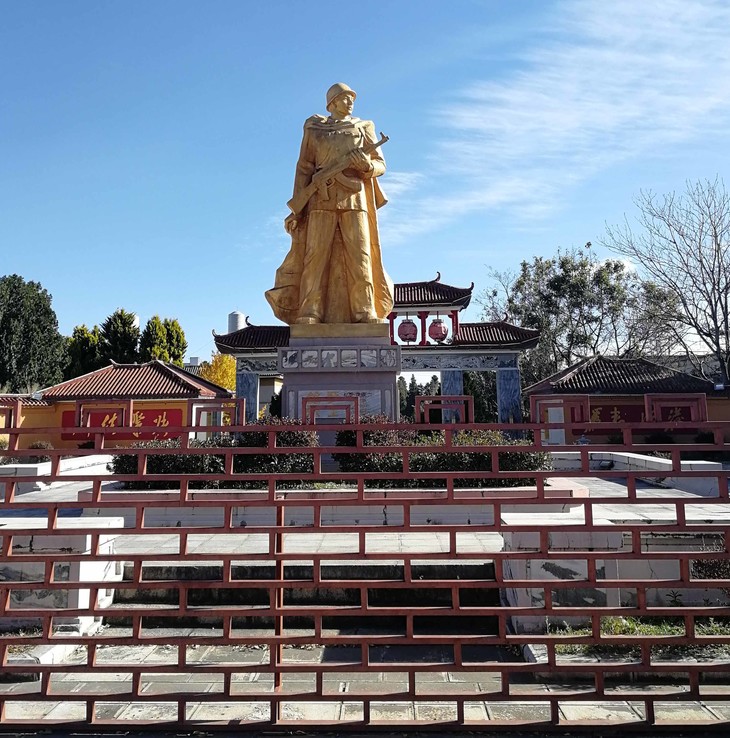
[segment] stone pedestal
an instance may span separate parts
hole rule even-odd
[[[291,326],[289,347],[279,349],[278,367],[284,378],[282,394],[282,411],[284,416],[321,422],[344,420],[354,404],[349,398],[357,397],[360,415],[383,414],[394,420],[398,419],[397,377],[401,368],[400,347],[391,345],[388,324],[319,324]]]

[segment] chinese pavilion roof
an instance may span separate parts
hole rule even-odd
[[[247,326],[243,328],[228,334],[218,335],[214,333],[214,340],[218,349],[222,353],[235,353],[238,349],[255,350],[272,350],[289,346],[290,328],[286,325],[260,326],[250,324],[246,319]]]
[[[424,282],[398,283],[394,285],[394,311],[401,312],[408,309],[413,310],[430,307],[456,308],[463,309],[469,305],[474,287],[473,281],[468,288],[455,287],[441,283],[440,278],[440,273],[437,273],[436,279]]]
[[[232,397],[232,393],[218,385],[196,376],[175,365],[156,360],[141,364],[114,364],[42,390],[40,394],[44,400],[115,399],[162,399],[227,398]]]
[[[648,393],[714,393],[714,384],[710,381],[662,366],[645,359],[626,359],[605,357],[601,355],[587,358],[525,389],[525,394],[590,394],[641,395]]]
[[[504,321],[496,322],[468,323],[460,323],[457,332],[451,340],[451,345],[458,346],[477,346],[481,347],[526,349],[534,347],[539,342],[540,330],[523,328]]]
[[[539,340],[539,331],[519,327],[503,321],[488,323],[461,323],[457,333],[450,342],[437,345],[442,349],[448,350],[450,346],[521,350],[532,348]],[[235,354],[241,351],[270,351],[289,346],[289,326],[259,326],[247,324],[246,327],[225,335],[214,335],[216,346],[223,353]]]

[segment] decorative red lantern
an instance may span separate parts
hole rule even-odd
[[[398,335],[401,340],[409,343],[414,341],[417,339],[418,329],[413,320],[407,318],[401,322],[398,327]]]
[[[435,341],[439,342],[443,342],[446,338],[448,334],[448,329],[443,320],[439,318],[435,318],[430,324],[428,332],[430,338]]]

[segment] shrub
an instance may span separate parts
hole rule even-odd
[[[0,457],[0,465],[9,464],[34,464],[47,462],[51,460],[51,457],[47,455],[30,455],[26,456],[8,456]],[[28,449],[38,450],[43,449],[53,449],[51,442],[39,440],[29,444]],[[0,450],[6,450],[8,447],[8,437],[0,437]]]
[[[682,459],[692,460],[696,459],[720,462],[726,462],[730,461],[730,451],[718,449],[714,450],[692,451],[683,451],[681,455]],[[714,444],[716,439],[713,431],[700,431],[694,438],[694,443],[703,444]]]
[[[268,445],[268,432],[246,431],[234,435],[220,434],[215,438],[202,441],[190,441],[189,448],[210,448],[211,453],[191,454],[180,453],[168,454],[150,454],[147,458],[147,473],[157,475],[225,475],[225,457],[223,453],[215,453],[216,450],[234,447],[260,447],[264,450]],[[272,454],[267,452],[259,454],[241,454],[234,456],[234,474],[280,473],[311,473],[313,469],[312,454]],[[314,447],[318,445],[316,431],[302,430],[276,432],[277,447]],[[259,488],[267,484],[261,480],[227,479],[228,480],[192,481],[190,487],[199,489],[234,488]],[[116,475],[136,474],[138,467],[137,454],[116,454],[109,465],[109,471]],[[138,481],[124,483],[128,489],[162,489],[179,488],[179,481]],[[141,442],[134,447],[140,449],[180,449],[180,439]],[[269,418],[256,425],[298,425],[299,421]],[[278,488],[302,487],[301,481],[279,482]]]
[[[162,475],[205,474],[222,474],[224,468],[222,458],[218,463],[214,455],[202,454],[179,454],[151,454],[147,456],[147,474]],[[138,469],[138,454],[115,454],[108,466],[110,472],[115,475],[136,474]],[[179,488],[179,481],[135,481],[124,483],[127,489],[164,489]],[[180,449],[180,439],[141,441],[134,448],[147,450],[152,449]],[[215,444],[210,441],[191,441],[190,448],[201,448],[214,445],[218,447],[232,444],[226,439],[219,439]],[[218,482],[201,482],[190,484],[196,488],[218,487]]]
[[[272,454],[267,452],[260,454],[239,454],[234,457],[234,473],[239,474],[274,473],[278,474],[313,473],[313,457],[311,453],[293,454]],[[313,448],[319,446],[316,430],[276,431],[276,447],[290,448],[294,447]],[[254,447],[268,448],[268,432],[247,431],[237,435],[235,445],[239,447]],[[291,425],[302,426],[302,421],[286,418],[268,417],[254,425],[272,426]],[[260,480],[238,482],[242,488],[258,488],[266,483]],[[277,488],[301,488],[303,483],[295,481],[278,482]]]
[[[724,543],[722,535],[718,535],[707,540],[703,540],[702,551],[717,552],[717,557],[697,559],[691,561],[691,573],[693,579],[704,579],[708,580],[717,579],[730,579],[730,559],[726,557]],[[730,588],[721,588],[724,594],[730,597]]]
[[[342,472],[375,472],[398,473],[403,468],[401,455],[396,453],[337,453],[332,455]],[[411,446],[418,444],[418,432],[414,429],[396,429],[387,425],[391,422],[386,415],[370,415],[361,417],[360,422],[379,426],[371,430],[363,430],[363,445],[384,447],[404,445]],[[356,445],[356,430],[341,430],[336,433],[335,446],[351,447]],[[414,486],[408,484],[406,480],[381,480],[366,483],[366,486],[393,487]]]
[[[29,444],[28,448],[33,450],[52,449],[53,445],[49,441],[38,440],[40,441],[35,441]],[[47,455],[33,455],[25,458],[23,463],[42,463],[50,461],[51,457]]]
[[[464,451],[411,453],[409,467],[414,472],[430,473],[435,472],[476,471],[490,472],[492,459],[491,452],[472,452]],[[387,418],[380,416],[367,416],[360,422],[379,424],[377,429],[363,431],[363,446],[444,446],[444,431],[425,431],[414,428],[398,429],[388,426]],[[338,453],[334,455],[342,472],[379,472],[396,473],[402,471],[403,465],[401,455],[397,453]],[[453,436],[453,445],[462,447],[477,446],[522,446],[528,444],[527,440],[512,438],[498,431],[486,430],[465,430],[456,432]],[[552,468],[550,454],[543,452],[500,452],[499,471],[523,471],[546,470]],[[511,487],[534,483],[534,479],[526,479],[501,476],[495,478],[455,478],[454,483],[456,487]],[[365,482],[368,487],[409,487],[446,486],[446,480],[442,479],[372,480]],[[344,430],[337,433],[336,445],[344,447],[356,445],[355,431]]]

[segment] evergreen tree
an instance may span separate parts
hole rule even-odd
[[[422,387],[420,394],[426,396],[436,396],[440,394],[440,381],[438,375],[432,375],[431,379],[424,385]]]
[[[408,387],[404,377],[400,375],[397,380],[397,384],[399,403],[400,416],[402,417],[406,416],[407,404]]]
[[[142,333],[139,344],[139,361],[144,362],[154,360],[158,360],[166,362],[170,361],[170,357],[168,349],[167,332],[162,320],[156,314],[148,320]]]
[[[74,328],[72,336],[67,341],[68,364],[64,373],[64,378],[69,379],[84,375],[104,366],[105,362],[101,352],[101,335],[97,325],[90,330],[83,324]]]
[[[184,332],[180,324],[177,319],[166,319],[163,322],[166,333],[167,352],[169,357],[169,361],[179,366],[183,366],[184,358],[188,346]]]
[[[102,346],[102,355],[106,361],[113,361],[123,364],[137,363],[139,359],[139,353],[138,349],[140,334],[137,315],[120,308],[105,319],[101,326]]]
[[[403,415],[410,419],[414,419],[415,415],[415,398],[422,393],[416,381],[415,375],[413,373],[408,384],[406,397],[405,408]]]
[[[474,421],[478,423],[493,423],[498,421],[498,411],[496,393],[496,373],[491,371],[483,372],[464,372],[464,394],[471,395],[474,399]]]
[[[30,392],[37,388],[54,384],[62,379],[62,371],[66,361],[66,342],[59,332],[57,317],[51,305],[51,295],[38,283],[25,280],[18,275],[0,277],[0,386],[11,392]]]
[[[676,301],[668,291],[650,282],[643,281],[620,260],[599,260],[593,256],[590,241],[583,252],[577,249],[559,251],[555,257],[537,257],[521,263],[519,274],[489,272],[494,286],[480,296],[486,320],[501,320],[506,313],[511,320],[524,327],[540,329],[539,344],[521,360],[522,378],[527,386],[585,357],[600,354],[631,356],[665,354],[674,342],[674,335],[668,315],[675,312]]]

